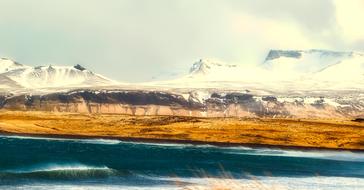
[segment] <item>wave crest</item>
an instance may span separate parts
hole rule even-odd
[[[50,164],[36,167],[31,167],[23,169],[7,170],[0,173],[0,179],[22,178],[45,179],[80,179],[109,177],[119,175],[121,174],[115,170],[109,168],[105,166],[90,166],[79,164],[66,164],[68,165],[63,164],[59,165],[60,164]]]

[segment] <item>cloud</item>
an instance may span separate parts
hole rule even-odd
[[[25,64],[37,65],[50,63],[72,65],[79,64],[112,78],[124,81],[147,81],[164,73],[187,72],[190,65],[199,58],[216,58],[228,62],[240,64],[259,64],[264,58],[269,49],[306,49],[315,48],[348,50],[364,48],[362,44],[364,31],[363,27],[360,23],[360,19],[364,17],[359,7],[363,5],[356,1],[300,0],[248,0],[202,0],[198,1],[192,0],[110,0],[106,1],[86,0],[66,0],[58,1],[36,0],[29,1],[15,0],[2,0],[0,4],[1,9],[0,14],[0,55],[13,58]]]
[[[232,6],[235,10],[242,11],[251,15],[256,15],[254,16],[275,20],[290,20],[302,26],[302,30],[314,31],[315,32],[320,32],[335,25],[335,7],[331,0],[319,0],[321,1],[313,0],[276,0],[272,1],[264,0],[257,0],[253,1],[247,0],[232,0]]]
[[[335,1],[336,9],[336,18],[339,29],[340,32],[345,40],[349,43],[356,43],[356,41],[363,41],[364,39],[364,27],[363,22],[364,14],[363,10],[364,6],[364,1],[360,0],[351,0],[343,1],[337,0]]]
[[[241,42],[246,44],[244,47],[245,51],[253,51],[249,53],[252,57],[249,61],[249,55],[244,54],[241,58],[240,62],[252,61],[253,63],[258,64],[262,62],[270,49],[299,49],[322,48],[327,48],[328,46],[320,41],[316,41],[316,40],[305,33],[297,23],[288,20],[276,20],[268,18],[260,17],[255,17],[249,14],[241,13],[234,14],[231,19],[232,23],[232,30],[234,35],[233,37],[240,40]],[[241,53],[243,54],[243,50]]]

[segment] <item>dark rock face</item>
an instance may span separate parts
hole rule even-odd
[[[0,109],[3,108],[4,105],[6,101],[6,97],[4,96],[0,96]]]
[[[83,92],[77,93],[70,95],[73,99],[77,98],[77,99],[81,98],[85,101],[89,103],[98,103],[102,104],[106,103],[111,104],[115,104],[123,103],[121,104],[140,105],[153,105],[174,106],[178,106],[184,108],[198,108],[203,106],[199,104],[194,102],[189,102],[179,95],[163,93],[164,92],[154,92],[132,91],[108,92],[100,92],[96,93],[91,91],[85,91]],[[67,96],[60,94],[63,99],[67,99]]]
[[[296,58],[300,58],[302,56],[300,51],[288,50],[270,50],[267,57],[266,56],[266,61],[272,60],[275,59],[282,57]]]
[[[364,118],[356,118],[351,121],[358,122],[364,122]]]
[[[311,104],[313,106],[319,109],[322,108],[324,108],[324,98],[322,97],[320,97],[320,99],[315,101],[315,102]]]
[[[263,102],[264,101],[275,102],[277,101],[277,98],[273,96],[264,96],[266,97],[262,97]]]
[[[229,93],[231,94],[227,94],[224,98],[227,104],[228,103],[247,103],[253,101],[253,95],[249,94],[237,93]]]
[[[256,116],[263,117],[270,117],[278,115],[283,117],[289,116],[288,111],[284,108],[283,104],[279,103],[275,97],[262,98],[263,101],[259,101],[255,99],[253,95],[249,94],[241,93],[230,93],[224,96],[213,94],[210,96],[212,97],[205,101],[205,105],[207,109],[213,109],[216,111],[225,109],[230,106],[234,105],[236,109],[242,110],[252,114]],[[272,103],[272,100],[275,100],[274,103]]]
[[[82,71],[86,70],[86,68],[78,64],[74,66],[74,68],[79,70]]]
[[[106,92],[90,91],[74,91],[76,92],[60,93],[56,93],[44,95],[24,95],[9,97],[10,98],[2,97],[0,99],[0,104],[1,108],[9,109],[14,110],[42,110],[46,111],[50,109],[50,106],[76,104],[81,104],[83,103],[87,105],[92,104],[123,104],[136,106],[151,105],[169,106],[187,109],[199,109],[203,107],[203,105],[199,103],[195,102],[190,102],[186,100],[180,95],[171,94],[162,92],[127,91]]]

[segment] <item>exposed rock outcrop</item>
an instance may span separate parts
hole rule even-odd
[[[64,112],[95,113],[108,113],[138,115],[172,115],[187,116],[210,117],[286,117],[298,118],[317,117],[323,118],[354,117],[364,117],[364,103],[360,98],[348,101],[344,99],[332,99],[321,97],[287,97],[265,96],[255,96],[251,94],[234,92],[226,93],[212,93],[203,99],[198,99],[192,91],[188,97],[176,93],[157,91],[141,91],[119,90],[111,91],[77,90],[63,93],[55,93],[43,95],[32,95],[28,94],[13,96],[0,96],[0,108],[4,110],[39,111]]]

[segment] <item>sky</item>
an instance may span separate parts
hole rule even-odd
[[[262,62],[270,49],[324,49],[342,51],[364,51],[364,0],[197,0],[34,0],[30,1],[20,0],[0,0],[0,56],[10,58],[27,65],[73,65],[80,64],[91,70],[116,80],[128,82],[138,82],[154,80],[167,77],[173,77],[177,73],[187,73],[190,66],[201,58],[212,58],[235,64],[258,64]]]

